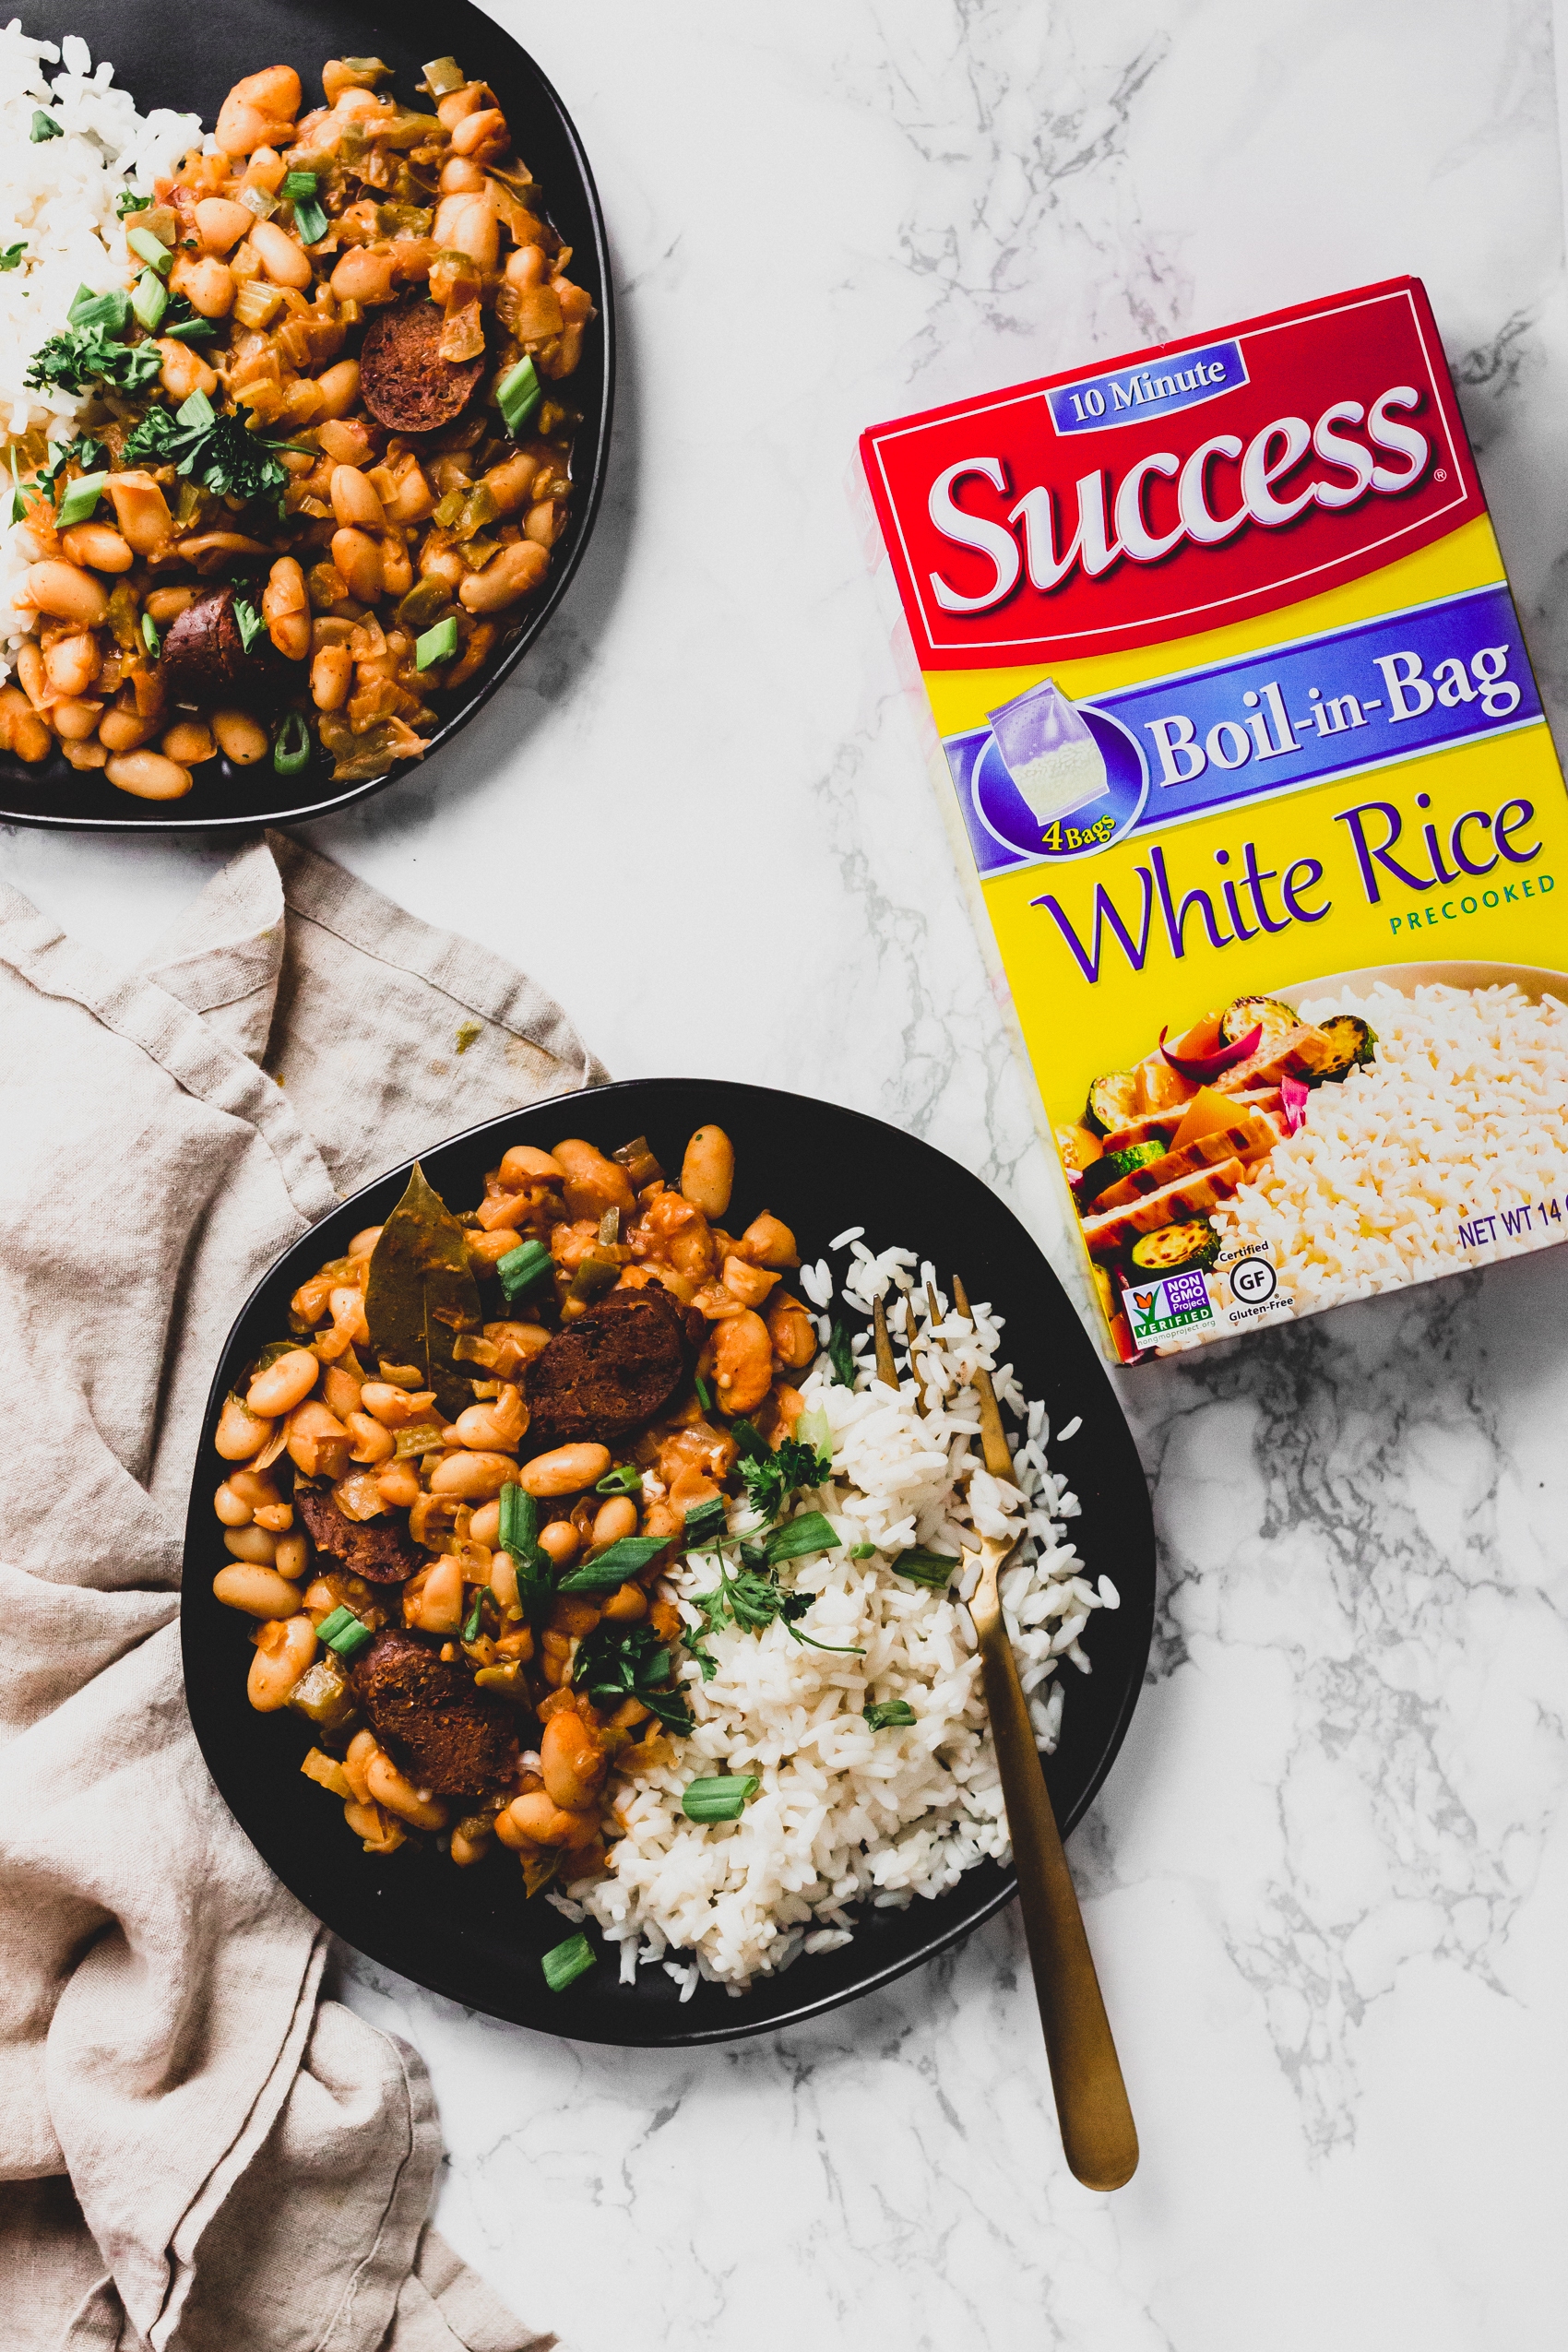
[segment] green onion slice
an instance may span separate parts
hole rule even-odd
[[[695,1390],[698,1402],[705,1413],[712,1410],[712,1396],[706,1382],[699,1373],[695,1379]]]
[[[458,634],[456,616],[447,616],[417,638],[415,648],[417,668],[422,671],[449,660],[457,654],[458,647]]]
[[[198,315],[163,326],[164,338],[189,343],[209,339],[215,336],[216,330],[210,321],[204,317]]]
[[[314,197],[294,199],[294,223],[303,244],[308,246],[316,244],[327,235],[328,222],[325,210]]]
[[[147,228],[136,227],[127,231],[126,241],[129,249],[161,278],[172,268],[172,251]]]
[[[64,137],[62,126],[42,110],[35,110],[32,115],[30,139],[32,144]]]
[[[67,316],[70,327],[89,330],[98,329],[113,335],[122,333],[128,323],[131,313],[130,298],[127,291],[119,289],[97,295],[84,284],[80,286],[68,309]]]
[[[318,1638],[341,1657],[352,1657],[373,1638],[372,1632],[355,1613],[344,1606],[339,1606],[317,1628]]]
[[[155,333],[168,306],[169,296],[157,275],[149,269],[141,272],[131,292],[131,306],[136,318],[148,334]]]
[[[273,764],[276,773],[291,776],[303,769],[308,763],[313,746],[308,726],[300,712],[291,711],[285,715],[274,740]]]
[[[482,1587],[475,1596],[472,1607],[463,1625],[461,1638],[466,1643],[471,1643],[479,1637],[481,1621],[484,1593]]]
[[[903,1699],[872,1703],[864,1708],[864,1720],[873,1730],[915,1724],[917,1719],[914,1710]]]
[[[802,1413],[796,1424],[795,1438],[799,1444],[811,1447],[818,1455],[830,1461],[832,1455],[832,1434],[826,1412],[819,1407]]]
[[[832,1324],[827,1351],[835,1381],[852,1389],[856,1383],[857,1370],[848,1328],[842,1320],[836,1320]]]
[[[552,1270],[552,1261],[549,1250],[536,1239],[529,1239],[497,1261],[495,1270],[508,1303],[514,1302],[536,1288]]]
[[[60,530],[88,520],[95,510],[109,478],[106,471],[79,477],[67,486],[56,517],[56,526]]]
[[[766,1558],[770,1566],[816,1552],[842,1549],[842,1541],[825,1515],[815,1511],[805,1513],[774,1530],[766,1540]]]
[[[215,413],[210,400],[206,393],[198,389],[191,394],[177,410],[175,420],[177,423],[187,430],[209,431],[215,421]]]
[[[27,249],[26,242],[24,241],[0,251],[0,271],[9,272],[18,267]]]
[[[706,1823],[736,1821],[761,1783],[755,1775],[719,1776],[695,1779],[687,1785],[683,1797],[683,1811],[689,1819]]]
[[[160,656],[161,643],[157,626],[150,614],[143,613],[141,620],[141,634],[147,648],[155,659]]]
[[[285,175],[279,193],[289,201],[297,203],[300,199],[315,197],[318,193],[319,176],[315,172],[291,171]]]
[[[595,1486],[594,1492],[605,1496],[640,1494],[642,1487],[642,1473],[634,1464],[624,1464],[612,1468]]]
[[[960,1562],[956,1558],[937,1553],[923,1546],[915,1546],[898,1554],[891,1562],[896,1574],[931,1589],[944,1589]]]
[[[586,1935],[580,1931],[541,1955],[541,1966],[549,1989],[554,1992],[564,1990],[596,1964],[596,1956]]]
[[[681,1545],[683,1550],[701,1549],[724,1539],[728,1532],[727,1508],[722,1497],[716,1496],[698,1504],[686,1514]]]
[[[626,1536],[610,1546],[605,1551],[563,1578],[557,1588],[561,1593],[582,1593],[613,1590],[644,1569],[666,1549],[665,1539]]]
[[[245,599],[235,597],[232,608],[237,625],[240,631],[244,649],[248,651],[256,637],[263,633],[265,624],[259,612]]]
[[[869,1542],[862,1541],[849,1547],[849,1556],[850,1560],[860,1562],[873,1556],[877,1548]]]
[[[509,430],[514,435],[519,434],[533,417],[542,402],[543,392],[532,358],[526,356],[496,385],[496,400]]]

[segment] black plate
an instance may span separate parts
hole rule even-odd
[[[1083,1428],[1051,1457],[1069,1476],[1083,1510],[1074,1532],[1091,1574],[1111,1574],[1123,1605],[1093,1618],[1090,1676],[1072,1672],[1062,1741],[1046,1772],[1057,1816],[1068,1829],[1083,1815],[1116,1755],[1139,1694],[1152,1629],[1155,1586],[1152,1519],[1140,1461],[1107,1376],[1065,1294],[1021,1225],[980,1180],[924,1143],[870,1118],[799,1096],[733,1083],[659,1078],[604,1087],[480,1125],[422,1155],[428,1179],[457,1208],[481,1197],[483,1175],[509,1143],[583,1135],[607,1151],[643,1133],[667,1165],[678,1165],[686,1137],[705,1119],[721,1123],[737,1146],[736,1230],[765,1206],[786,1218],[809,1260],[848,1224],[864,1219],[871,1241],[898,1241],[962,1274],[971,1297],[995,1303],[1006,1317],[1005,1350],[1029,1396],[1043,1397],[1053,1431],[1081,1415]],[[481,1865],[460,1871],[434,1849],[367,1858],[347,1830],[339,1806],[297,1770],[311,1736],[296,1716],[255,1714],[244,1702],[248,1622],[213,1599],[210,1582],[224,1557],[211,1500],[222,1466],[205,1446],[194,1483],[187,1529],[183,1635],[187,1696],[198,1740],[220,1790],[262,1854],[297,1897],[349,1942],[432,1990],[489,2013],[564,2037],[618,2044],[669,2046],[737,2039],[819,2013],[907,1972],[998,1910],[1014,1894],[1014,1875],[987,1861],[938,1899],[865,1915],[850,1945],[806,1957],[738,1998],[706,1981],[684,2005],[663,1969],[643,1968],[635,1986],[621,1987],[609,1959],[558,1996],[544,1988],[538,1955],[572,1931],[542,1897],[528,1904],[516,1861],[497,1849]],[[291,1293],[360,1229],[386,1215],[407,1183],[408,1162],[354,1196],[281,1258],[247,1303],[231,1336],[211,1393],[208,1431],[230,1385],[264,1343],[282,1333]]]
[[[199,114],[208,129],[233,81],[268,63],[291,63],[300,74],[309,102],[319,94],[321,66],[329,56],[377,55],[396,68],[395,92],[410,104],[428,57],[449,53],[495,89],[521,154],[545,193],[552,223],[574,250],[572,276],[591,292],[599,313],[571,385],[571,398],[585,416],[573,450],[574,492],[569,529],[557,549],[544,594],[505,646],[448,706],[422,761],[398,763],[379,778],[335,787],[325,758],[297,778],[278,777],[269,762],[237,769],[220,756],[202,766],[192,793],[176,803],[145,802],[111,786],[100,772],[75,770],[57,751],[35,767],[0,752],[0,822],[67,829],[186,832],[285,824],[317,817],[368,797],[399,776],[423,771],[515,668],[559,604],[583,554],[602,493],[611,436],[614,353],[612,303],[606,232],[589,166],[575,127],[554,89],[529,54],[469,0],[445,0],[435,12],[396,0],[362,7],[341,0],[228,0],[207,9],[182,0],[73,0],[68,6],[24,13],[25,31],[58,42],[68,31],[86,38],[94,57],[113,60],[116,85],[130,91],[143,114],[158,104]]]

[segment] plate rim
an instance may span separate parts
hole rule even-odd
[[[961,1918],[917,1939],[912,1948],[873,1967],[852,1984],[797,2000],[782,2012],[747,2017],[739,1995],[719,2023],[680,2027],[686,2005],[654,2002],[588,2026],[564,2013],[558,2026],[546,2010],[525,2016],[411,1972],[406,1963],[333,1925],[297,1893],[247,1819],[235,1810],[208,1744],[205,1717],[223,1702],[193,1673],[194,1615],[184,1607],[184,1586],[198,1526],[209,1524],[208,1442],[223,1396],[224,1369],[237,1336],[280,1268],[327,1221],[356,1206],[368,1195],[405,1181],[414,1163],[535,1114],[666,1085],[696,1085],[790,1106],[820,1110],[930,1152],[983,1188],[1021,1237],[1082,1336],[1137,1475],[1130,1492],[1141,1561],[1146,1562],[1147,1597],[1134,1603],[1141,1632],[1121,1698],[1092,1769],[1061,1822],[1064,1840],[1093,1805],[1120,1753],[1147,1680],[1158,1595],[1158,1552],[1146,1471],[1120,1397],[1051,1261],[1005,1200],[954,1156],[883,1119],[851,1107],[745,1080],[693,1078],[666,1073],[571,1090],[481,1120],[427,1145],[361,1184],[275,1257],[237,1310],[221,1347],[202,1415],[182,1550],[181,1657],[184,1701],[205,1766],[235,1823],[293,1897],[345,1945],[457,2005],[529,2030],[602,2047],[701,2048],[778,2033],[810,2022],[887,1987],[958,1943],[1007,1906],[1016,1892],[1016,1872],[987,1859],[974,1872],[996,1872],[995,1883]],[[1128,1605],[1130,1578],[1120,1586],[1123,1609]],[[786,1982],[793,1969],[766,1982]]]
[[[599,425],[578,523],[543,600],[499,657],[481,691],[457,715],[442,722],[421,760],[399,762],[376,778],[352,783],[326,796],[248,814],[126,815],[21,812],[0,804],[0,823],[36,830],[93,834],[236,836],[272,826],[315,822],[368,800],[397,782],[417,776],[486,707],[548,626],[578,569],[597,523],[609,469],[613,429],[618,351],[616,311],[608,231],[595,177],[577,125],[554,84],[529,48],[498,18],[474,6],[489,30],[515,50],[554,113],[577,168],[587,206],[600,280],[599,318],[603,387]],[[0,754],[0,796],[8,787]],[[356,0],[360,13],[369,18],[376,12]],[[44,37],[59,38],[52,26]]]

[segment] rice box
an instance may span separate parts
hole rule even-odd
[[[935,726],[934,773],[961,866],[978,894],[1118,1357],[1129,1362],[1557,1241],[1568,1229],[1568,992],[1558,882],[1568,871],[1568,800],[1425,292],[1402,278],[873,427],[860,444],[875,518]]]

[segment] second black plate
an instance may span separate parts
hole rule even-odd
[[[500,1851],[461,1871],[434,1848],[368,1858],[345,1827],[340,1807],[299,1772],[311,1732],[296,1716],[255,1714],[245,1702],[248,1622],[212,1598],[212,1577],[225,1559],[211,1501],[222,1469],[209,1441],[223,1396],[263,1345],[284,1331],[291,1294],[359,1229],[386,1217],[407,1184],[408,1162],[352,1197],[280,1258],[241,1313],[218,1370],[187,1519],[183,1633],[187,1698],[199,1741],[220,1792],[262,1854],[297,1897],[349,1942],[432,1990],[494,2015],[567,2037],[629,2045],[707,2044],[760,2033],[819,2013],[904,1974],[996,1912],[1015,1892],[1013,1873],[987,1861],[943,1896],[863,1915],[848,1947],[806,1956],[738,1997],[705,1981],[686,2003],[659,1967],[623,1987],[610,1957],[559,1996],[545,1989],[539,1955],[572,1931],[541,1896],[529,1903],[515,1859]],[[706,1120],[724,1126],[737,1148],[734,1230],[766,1206],[790,1223],[808,1261],[849,1224],[864,1223],[871,1246],[906,1245],[1005,1316],[1004,1349],[1027,1395],[1043,1399],[1053,1432],[1079,1419],[1077,1433],[1049,1452],[1082,1505],[1073,1532],[1090,1575],[1110,1574],[1122,1606],[1096,1613],[1087,1642],[1093,1672],[1071,1675],[1061,1742],[1044,1769],[1059,1821],[1070,1830],[1099,1789],[1126,1732],[1145,1673],[1155,1603],[1154,1537],[1143,1468],[1106,1373],[1066,1295],[1022,1226],[979,1179],[921,1141],[872,1119],[807,1098],[731,1082],[665,1079],[626,1082],[552,1100],[433,1146],[421,1158],[427,1179],[457,1208],[476,1201],[506,1145],[584,1136],[607,1151],[644,1133],[666,1165],[678,1165],[687,1136]]]
[[[447,0],[436,13],[397,0],[362,6],[351,0],[224,0],[220,9],[198,10],[174,0],[141,0],[130,9],[113,0],[69,0],[68,6],[25,12],[24,30],[57,42],[72,31],[88,41],[95,64],[105,57],[142,113],[158,105],[198,114],[208,128],[236,78],[273,62],[295,66],[310,101],[329,57],[378,55],[397,71],[392,89],[410,104],[429,56],[453,53],[471,77],[489,80],[507,117],[518,148],[545,194],[552,220],[573,252],[572,276],[590,291],[599,314],[569,386],[584,419],[573,449],[574,489],[569,531],[556,551],[544,593],[512,636],[448,706],[423,757],[366,781],[335,786],[325,764],[295,779],[277,776],[269,762],[237,768],[221,756],[201,766],[193,792],[178,802],[146,802],[110,785],[101,772],[74,770],[58,751],[35,767],[0,751],[0,823],[93,831],[202,832],[293,823],[328,814],[371,795],[402,775],[423,772],[521,660],[562,600],[586,547],[602,493],[611,434],[614,362],[612,301],[604,223],[587,156],[565,108],[534,59],[469,0]]]

